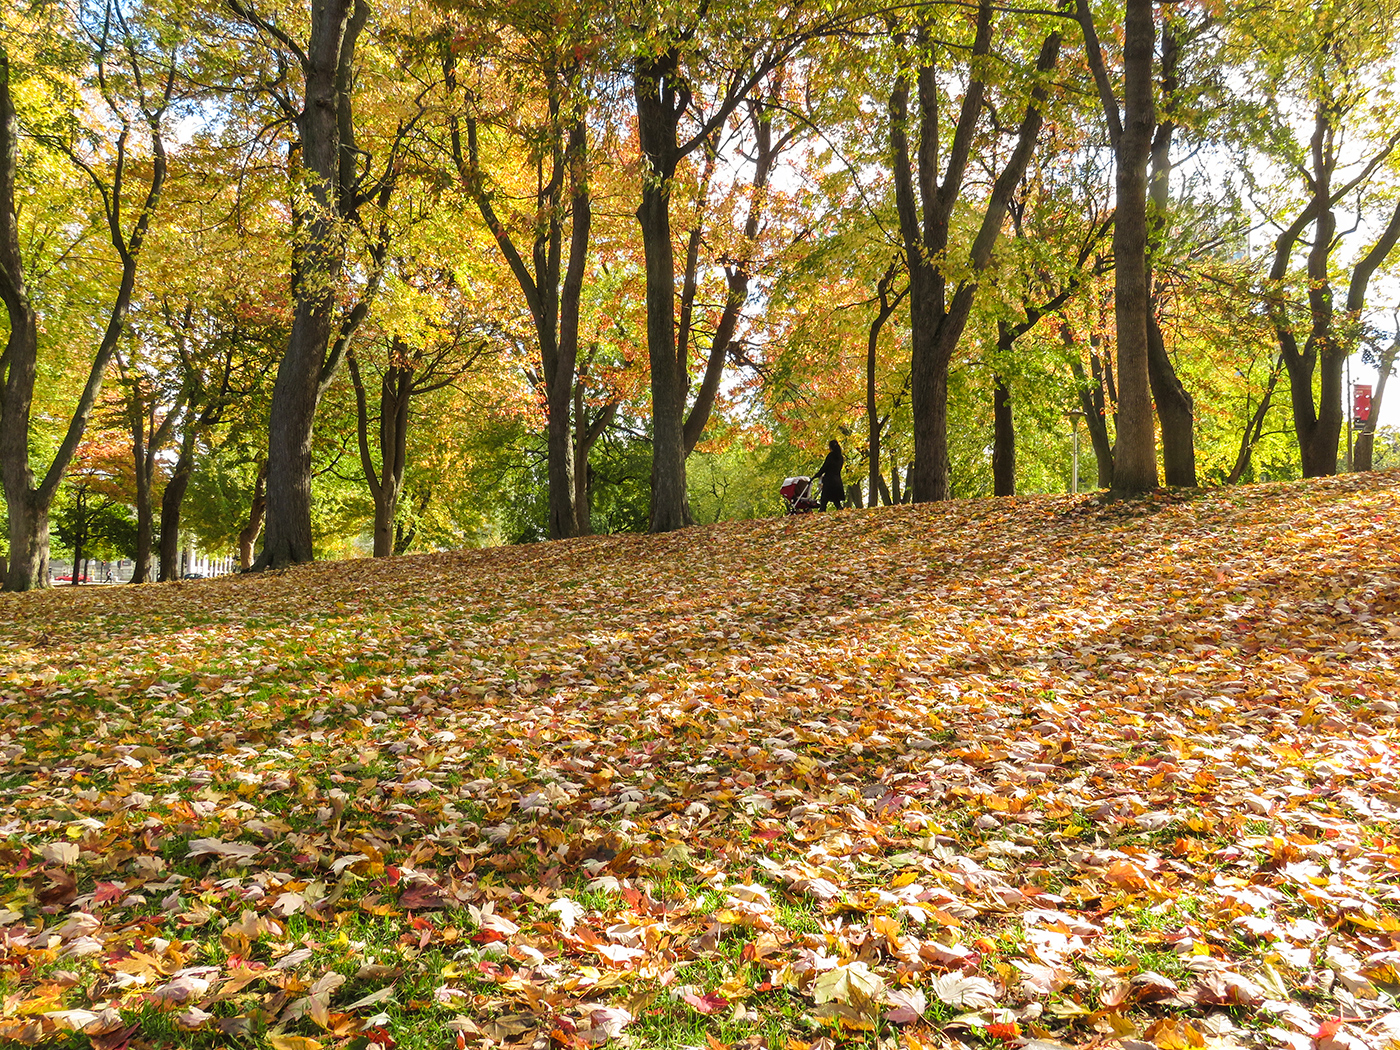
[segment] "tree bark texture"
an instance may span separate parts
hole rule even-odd
[[[0,394],[0,473],[10,521],[10,558],[2,590],[24,591],[48,585],[49,514],[53,498],[82,439],[106,371],[126,325],[140,254],[164,185],[168,164],[160,126],[175,84],[173,65],[153,103],[141,103],[152,151],[146,170],[149,179],[129,235],[121,223],[131,174],[128,153],[131,130],[124,121],[113,142],[112,180],[103,186],[92,168],[82,168],[100,189],[110,241],[120,261],[120,278],[108,312],[108,320],[60,445],[38,484],[30,461],[29,428],[37,366],[37,320],[28,294],[19,242],[15,190],[19,130],[9,86],[9,55],[0,47],[0,292],[10,319],[10,335],[0,362],[4,382]]]
[[[0,45],[0,290],[9,318],[9,336],[0,363],[0,470],[8,511],[8,558],[3,590],[18,591],[47,586],[48,536],[48,501],[38,501],[29,456],[29,423],[37,366],[37,320],[25,280],[15,198],[19,129],[9,87],[9,65],[7,51]]]
[[[260,463],[250,504],[247,522],[238,537],[240,570],[249,571],[254,565],[254,549],[259,534],[263,526],[266,510],[266,482],[268,469],[266,460]]]
[[[1010,390],[1006,380],[1000,375],[995,375],[994,380],[993,430],[993,444],[992,465],[995,496],[1014,496],[1016,492],[1016,462],[1015,433]]]
[[[907,74],[899,74],[888,103],[897,209],[910,278],[911,364],[911,402],[914,426],[914,457],[910,486],[914,502],[946,499],[950,493],[947,429],[948,366],[967,323],[982,271],[988,266],[1015,189],[1027,167],[1042,125],[1042,107],[1047,96],[1043,78],[1056,64],[1061,41],[1058,31],[1047,36],[1036,61],[1038,81],[1026,106],[1010,156],[997,176],[969,252],[967,275],[949,281],[941,262],[949,248],[953,214],[961,194],[987,92],[978,67],[991,52],[993,6],[990,0],[980,0],[971,59],[971,74],[945,161],[939,156],[939,83],[933,65],[920,65],[912,85]],[[910,155],[910,88],[918,90],[919,131],[916,155]]]
[[[546,72],[551,140],[551,163],[548,180],[540,183],[535,200],[536,219],[528,262],[497,213],[482,165],[475,116],[466,118],[467,142],[463,149],[460,122],[455,116],[449,121],[452,150],[460,181],[475,201],[519,287],[531,316],[539,350],[547,417],[548,537],[555,539],[578,535],[581,519],[576,504],[575,468],[570,417],[577,365],[580,306],[592,220],[592,205],[588,181],[587,114],[574,92],[577,69],[548,68]],[[450,54],[443,63],[449,89],[456,88],[455,60]],[[568,259],[563,261],[565,218],[569,218]]]
[[[176,579],[179,534],[183,501],[193,472],[196,435],[193,426],[187,424],[181,439],[180,452],[170,477],[167,481],[161,496],[160,532],[158,562],[158,580],[163,582]]]
[[[1124,39],[1124,103],[1122,129],[1117,145],[1116,198],[1114,235],[1115,279],[1115,315],[1117,343],[1118,428],[1114,459],[1113,492],[1118,495],[1137,495],[1158,487],[1154,417],[1149,376],[1148,322],[1149,302],[1147,255],[1147,168],[1155,120],[1152,75],[1155,29],[1152,0],[1127,0]]]
[[[352,12],[368,11],[362,0],[312,0],[309,42],[305,55],[305,101],[298,119],[301,185],[294,188],[299,229],[294,260],[293,319],[286,350],[279,366],[269,413],[265,544],[252,568],[276,568],[315,560],[311,521],[311,463],[314,420],[321,394],[336,311],[336,283],[344,265],[345,247],[341,226],[346,202],[343,195],[342,106],[348,106],[351,79],[345,71],[352,63],[357,30],[352,28]]]
[[[1197,479],[1194,446],[1194,401],[1180,380],[1166,347],[1159,319],[1160,299],[1149,256],[1147,280],[1149,299],[1146,314],[1149,382],[1161,432],[1163,474],[1167,486],[1196,487]],[[1169,113],[1157,125],[1151,148],[1149,250],[1155,253],[1163,238],[1169,204],[1169,183],[1172,167],[1170,153],[1176,124],[1169,115],[1178,87],[1179,43],[1167,20],[1162,31],[1161,83],[1163,103]]]

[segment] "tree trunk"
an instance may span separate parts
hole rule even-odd
[[[154,111],[142,107],[152,131],[147,191],[129,235],[122,229],[123,183],[127,177],[128,131],[124,127],[113,142],[114,172],[110,186],[102,187],[104,212],[111,241],[121,261],[121,279],[109,310],[108,321],[60,445],[37,487],[30,460],[30,418],[37,367],[37,322],[25,281],[15,200],[15,180],[18,152],[18,125],[10,90],[8,53],[0,46],[0,296],[8,313],[10,332],[0,363],[0,471],[10,524],[10,557],[3,590],[22,591],[48,586],[49,512],[53,499],[82,438],[109,363],[124,330],[142,245],[163,189],[168,159],[157,127],[174,85],[173,73],[166,81],[164,98]]]
[[[182,504],[193,470],[195,444],[195,433],[192,419],[187,422],[182,438],[179,457],[162,493],[161,506],[158,579],[163,582],[175,579]]]
[[[677,143],[679,121],[689,104],[690,91],[677,77],[679,54],[674,49],[655,57],[638,59],[634,68],[633,83],[637,106],[639,144],[644,160],[643,185],[637,215],[644,247],[648,357],[650,366],[652,447],[650,532],[657,533],[676,530],[692,523],[687,499],[684,439],[684,404],[688,389],[686,370],[678,357],[675,321],[675,264],[669,201],[676,167],[681,157]]]
[[[904,292],[891,299],[890,294],[891,287],[897,274],[897,263],[892,261],[877,285],[877,295],[880,305],[876,317],[872,319],[867,340],[866,378],[866,407],[868,438],[868,477],[871,508],[875,506],[880,476],[881,434],[888,417],[882,419],[878,413],[876,382],[876,370],[878,362],[878,343],[881,330],[892,314]]]
[[[79,484],[77,488],[75,498],[75,523],[70,584],[75,587],[80,583],[82,559],[89,529],[86,485]]]
[[[1148,361],[1149,382],[1161,429],[1163,471],[1165,483],[1171,486],[1196,487],[1197,481],[1194,447],[1194,400],[1181,383],[1165,347],[1162,333],[1153,308],[1150,304],[1147,321]]]
[[[47,570],[49,537],[48,502],[36,498],[29,458],[29,420],[37,368],[37,320],[24,277],[14,187],[18,156],[18,125],[9,90],[9,67],[7,51],[0,45],[0,291],[9,319],[9,334],[0,365],[0,471],[8,512],[8,562],[2,588],[7,591],[24,591],[48,585]]]
[[[385,488],[374,502],[375,508],[373,531],[373,558],[389,557],[393,555],[396,535],[394,526],[397,509],[397,494]]]
[[[1194,401],[1179,379],[1166,348],[1158,317],[1160,306],[1157,286],[1149,259],[1147,276],[1149,300],[1146,313],[1149,383],[1160,426],[1164,480],[1170,486],[1195,487],[1197,483],[1194,443]],[[1170,116],[1178,85],[1177,71],[1181,48],[1168,20],[1164,20],[1162,34],[1161,80],[1163,104],[1168,114],[1157,126],[1151,149],[1151,173],[1149,178],[1150,222],[1149,248],[1154,252],[1160,247],[1166,226],[1169,203],[1169,183],[1172,166],[1170,154],[1176,124]]]
[[[298,119],[304,187],[308,205],[299,207],[292,328],[274,387],[269,416],[266,507],[267,525],[263,548],[252,568],[276,568],[315,560],[311,522],[311,463],[314,420],[321,393],[336,308],[336,288],[344,260],[342,177],[342,106],[348,105],[349,84],[341,69],[352,62],[356,32],[348,32],[356,0],[314,0],[305,65],[305,105]]]
[[[591,523],[591,503],[592,479],[589,464],[590,451],[615,417],[618,401],[612,401],[602,407],[593,419],[589,419],[585,400],[584,373],[581,373],[575,387],[573,413],[574,430],[572,451],[575,494],[574,504],[576,508],[578,523],[577,536],[593,535]]]
[[[136,528],[135,546],[136,558],[136,569],[130,582],[136,584],[150,583],[150,567],[152,559],[153,521],[152,478],[145,468],[143,449],[139,444],[135,450],[137,468],[135,472]]]
[[[1109,361],[1100,359],[1092,344],[1089,349],[1090,363],[1093,373],[1092,382],[1086,374],[1070,327],[1065,323],[1060,331],[1069,353],[1068,360],[1076,382],[1078,401],[1086,423],[1095,457],[1097,472],[1097,489],[1111,489],[1113,485],[1114,463],[1113,446],[1107,426],[1107,407],[1115,398]]]
[[[9,62],[6,50],[0,45],[0,291],[9,319],[9,336],[0,363],[0,471],[8,512],[8,562],[2,588],[7,591],[23,591],[48,586],[47,568],[49,541],[48,501],[37,498],[29,456],[29,421],[37,369],[37,319],[25,281],[15,198],[19,129],[9,87]]]
[[[254,565],[253,553],[255,544],[262,527],[266,510],[266,483],[268,472],[267,462],[263,461],[259,466],[246,525],[239,533],[239,562],[241,571],[249,571]]]
[[[1273,291],[1265,301],[1289,378],[1293,420],[1305,478],[1336,474],[1338,445],[1344,420],[1342,406],[1344,364],[1356,339],[1352,332],[1361,315],[1370,278],[1400,242],[1400,203],[1395,208],[1375,243],[1353,267],[1345,307],[1346,329],[1338,330],[1331,283],[1330,254],[1338,242],[1335,209],[1338,200],[1352,190],[1353,183],[1334,190],[1332,180],[1338,156],[1335,106],[1321,101],[1317,104],[1309,152],[1311,167],[1307,174],[1311,192],[1307,206],[1277,240],[1269,279],[1274,289],[1281,289],[1295,245],[1310,224],[1313,230],[1307,261],[1308,332],[1300,349],[1287,302],[1280,291]],[[1314,372],[1318,373],[1318,401],[1314,402]]]
[[[899,73],[888,103],[895,193],[906,262],[910,275],[911,373],[914,449],[910,487],[914,501],[945,500],[950,492],[947,422],[948,365],[967,324],[982,271],[988,267],[1015,189],[1028,166],[1042,123],[1041,109],[1049,93],[1041,81],[1032,88],[1010,156],[995,179],[970,250],[965,274],[950,281],[943,264],[983,108],[986,87],[980,65],[991,53],[993,7],[990,0],[978,4],[975,39],[971,51],[971,71],[940,180],[939,133],[939,82],[932,64],[920,65],[916,75],[920,120],[916,163],[911,156],[908,137],[910,79]],[[1042,77],[1055,67],[1061,40],[1057,30],[1044,39],[1035,70]],[[926,31],[920,30],[920,44],[930,45]]]
[[[1152,71],[1155,34],[1153,0],[1127,0],[1124,39],[1124,116],[1117,152],[1116,197],[1114,237],[1115,277],[1115,314],[1117,341],[1118,428],[1114,460],[1113,492],[1120,496],[1140,494],[1154,489],[1158,483],[1153,407],[1149,382],[1147,232],[1147,166],[1155,120]]]
[[[1250,467],[1253,449],[1260,437],[1283,364],[1282,359],[1277,359],[1271,370],[1267,385],[1259,404],[1246,424],[1235,463],[1225,483],[1232,485],[1239,483]]]
[[[1016,492],[1016,473],[1015,434],[1010,391],[1005,379],[997,374],[994,378],[994,429],[992,463],[995,496],[1014,496]]]

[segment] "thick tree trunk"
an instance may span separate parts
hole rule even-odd
[[[309,203],[300,209],[292,326],[274,387],[269,416],[267,475],[267,525],[263,548],[252,568],[276,568],[315,560],[311,522],[311,469],[313,425],[321,393],[336,308],[336,286],[344,261],[342,221],[342,107],[350,88],[341,71],[353,56],[354,34],[346,34],[356,0],[314,0],[305,65],[305,106],[297,121],[305,186],[293,191],[305,193]]]
[[[175,579],[182,504],[193,470],[195,442],[195,434],[190,420],[182,437],[179,457],[162,493],[161,505],[158,580],[163,582]]]
[[[9,511],[9,556],[4,591],[25,591],[49,586],[49,522],[47,505],[40,505],[32,493],[23,493],[18,500],[12,499],[7,500]]]
[[[266,482],[268,469],[265,461],[260,464],[250,505],[247,522],[238,537],[240,571],[249,571],[254,565],[253,553],[257,539],[263,525],[266,509]]]
[[[113,142],[114,172],[110,186],[104,187],[103,202],[110,239],[121,261],[121,276],[108,316],[108,322],[88,372],[88,376],[58,448],[37,486],[30,461],[30,418],[37,367],[37,323],[25,281],[15,201],[15,182],[18,152],[18,125],[9,86],[9,64],[7,52],[0,46],[0,295],[9,316],[10,334],[0,361],[0,471],[10,524],[10,557],[3,590],[21,591],[48,586],[49,511],[57,489],[81,441],[109,363],[123,332],[136,276],[138,260],[149,225],[160,198],[167,169],[166,152],[158,130],[159,116],[168,102],[175,78],[167,78],[164,98],[154,111],[145,111],[151,131],[150,179],[129,236],[122,228],[123,182],[127,177],[128,130],[123,129]]]
[[[671,242],[669,206],[665,191],[649,182],[644,187],[638,217],[643,236],[646,272],[647,327],[652,407],[651,533],[659,533],[682,528],[692,523],[687,498],[683,422],[687,384],[676,355],[674,320],[674,256]]]
[[[681,159],[677,144],[678,123],[689,102],[689,89],[677,81],[679,55],[674,50],[651,59],[638,59],[632,80],[637,104],[639,143],[644,160],[643,185],[637,215],[644,247],[648,354],[650,367],[652,427],[652,451],[650,532],[657,533],[679,529],[692,523],[687,499],[684,438],[684,404],[688,389],[686,369],[678,358],[675,311],[675,266],[669,200],[677,163]]]
[[[1149,305],[1147,324],[1149,382],[1161,429],[1162,456],[1164,480],[1167,485],[1182,487],[1196,487],[1197,479],[1194,446],[1194,400],[1181,383],[1165,348],[1161,330],[1156,318],[1153,307]]]
[[[1308,478],[1330,476],[1337,473],[1339,445],[1343,423],[1341,407],[1345,353],[1324,351],[1315,355],[1319,377],[1318,403],[1313,403],[1313,370],[1307,358],[1286,357],[1285,361],[1290,379],[1290,395],[1303,475]]]
[[[1169,486],[1196,487],[1197,481],[1194,442],[1194,402],[1182,383],[1167,352],[1158,316],[1160,305],[1157,285],[1149,260],[1148,279],[1149,300],[1146,314],[1149,382],[1160,426],[1164,480]],[[1150,222],[1150,248],[1154,253],[1163,240],[1169,204],[1169,183],[1172,166],[1170,154],[1176,125],[1170,115],[1178,87],[1177,69],[1180,56],[1180,46],[1168,19],[1162,29],[1161,81],[1163,102],[1168,114],[1157,126],[1151,149],[1151,173],[1149,178]]]
[[[375,501],[375,511],[373,531],[373,554],[374,558],[389,557],[395,553],[394,549],[396,536],[395,529],[395,519],[397,511],[397,492],[385,489]]]
[[[939,83],[932,65],[920,66],[916,76],[920,118],[917,163],[910,165],[908,98],[911,85],[907,74],[899,74],[888,108],[894,158],[893,175],[905,257],[910,273],[911,371],[914,449],[910,486],[913,501],[943,500],[950,494],[947,418],[948,367],[969,319],[981,272],[988,267],[1015,189],[1026,171],[1039,134],[1047,89],[1039,82],[1033,87],[1018,128],[1015,145],[1003,168],[997,173],[967,259],[966,272],[950,281],[944,270],[954,212],[959,202],[987,90],[978,63],[991,53],[993,6],[989,0],[978,4],[975,39],[971,51],[972,70],[939,180]],[[1038,74],[1047,74],[1057,63],[1061,36],[1055,31],[1045,39],[1035,65]]]
[[[1118,421],[1113,490],[1116,495],[1132,495],[1150,491],[1158,485],[1153,411],[1148,368],[1147,177],[1147,166],[1155,118],[1152,72],[1155,30],[1152,0],[1127,0],[1124,41],[1124,118],[1117,151],[1116,197],[1114,239],[1115,273],[1115,313],[1117,340]]]
[[[1002,376],[996,375],[994,379],[993,447],[992,460],[994,488],[994,496],[1014,496],[1016,492],[1016,470],[1015,433],[1010,388]]]
[[[136,564],[131,583],[140,584],[151,581],[150,570],[152,559],[153,537],[153,507],[151,477],[144,468],[142,451],[138,446],[137,453],[138,466],[135,473],[136,527],[135,547]]]
[[[7,51],[0,45],[0,294],[8,314],[9,334],[0,365],[0,476],[8,509],[9,555],[2,588],[7,591],[22,591],[48,586],[47,568],[49,539],[48,501],[37,498],[29,456],[29,425],[33,391],[37,373],[37,320],[24,277],[15,198],[19,129],[9,87],[9,65]]]

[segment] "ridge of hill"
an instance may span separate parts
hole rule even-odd
[[[980,500],[726,523],[669,533],[305,566],[282,573],[131,588],[70,588],[0,598],[0,1039],[102,1046],[221,1045],[231,1036],[277,1050],[356,1045],[807,1046],[1376,1046],[1400,1042],[1400,834],[1400,670],[1400,476],[1372,475],[1184,493],[1105,505],[1086,497]]]

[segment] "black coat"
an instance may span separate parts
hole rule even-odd
[[[841,475],[844,464],[844,457],[841,452],[833,450],[828,453],[820,469],[814,476],[823,479],[823,502],[832,500],[844,502],[845,498],[843,481]]]

